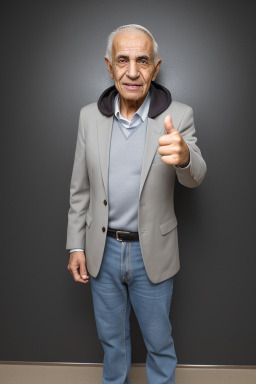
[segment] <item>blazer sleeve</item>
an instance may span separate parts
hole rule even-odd
[[[205,176],[207,168],[205,161],[203,158],[200,150],[196,143],[197,139],[195,135],[195,130],[193,114],[193,110],[191,107],[187,106],[180,124],[178,130],[183,137],[185,141],[188,146],[190,153],[190,159],[189,166],[183,168],[175,166],[176,174],[179,182],[183,185],[191,188],[196,187],[201,184]]]
[[[76,145],[73,168],[72,173],[70,187],[70,197],[69,201],[70,205],[68,213],[67,235],[66,246],[67,250],[75,248],[85,248],[86,214],[89,206],[90,196],[90,186],[86,162],[85,139],[85,131],[82,118],[82,111],[81,109],[79,118],[78,131]]]

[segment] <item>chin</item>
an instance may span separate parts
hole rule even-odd
[[[129,92],[124,92],[120,93],[123,98],[129,100],[138,100],[142,99],[146,95],[141,92],[135,93],[137,92],[131,91],[132,92],[127,91]]]
[[[125,94],[123,95],[122,95],[124,99],[131,100],[135,100],[133,101],[138,100],[139,100],[144,96],[140,95],[135,95]]]

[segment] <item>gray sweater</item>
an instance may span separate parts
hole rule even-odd
[[[137,232],[138,228],[139,189],[143,155],[144,150],[147,120],[141,122],[137,127],[132,129],[132,131],[127,138],[122,129],[120,122],[114,117],[111,141],[109,164],[109,181],[108,185],[109,207],[109,218],[108,225],[110,228]]]

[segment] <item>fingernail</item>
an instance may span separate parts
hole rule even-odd
[[[86,275],[83,275],[82,278],[85,279],[89,276]]]

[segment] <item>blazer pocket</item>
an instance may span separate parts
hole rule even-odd
[[[90,211],[87,211],[86,218],[86,224],[89,228],[93,219],[89,212]]]
[[[174,217],[165,222],[161,224],[160,225],[160,230],[162,235],[164,235],[170,232],[171,231],[176,227],[178,223],[177,224],[177,219],[178,218]]]

